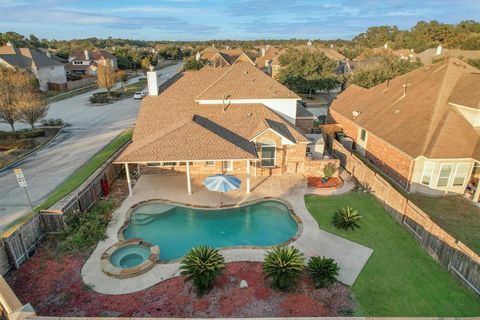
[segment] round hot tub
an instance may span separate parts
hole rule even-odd
[[[102,269],[107,275],[118,278],[127,278],[139,275],[149,270],[154,266],[158,259],[159,253],[159,247],[143,241],[142,239],[135,238],[124,241],[121,241],[115,244],[105,251],[101,259]]]

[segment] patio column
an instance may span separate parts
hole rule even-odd
[[[127,181],[129,194],[130,197],[133,197],[133,191],[130,176],[129,167],[128,163],[125,163],[125,169]]]
[[[190,163],[188,160],[186,163],[187,172],[186,170],[187,174],[187,182],[188,194],[191,195],[192,193],[191,183],[190,170]]]
[[[480,202],[480,185],[477,185],[477,188],[475,193],[473,197],[473,201],[476,202]]]
[[[249,193],[250,193],[250,162],[248,159],[246,162],[246,192]]]

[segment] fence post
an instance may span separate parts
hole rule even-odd
[[[14,251],[10,241],[5,241],[10,252],[10,254],[13,259],[14,264],[16,269],[19,269],[19,265],[17,257],[15,255],[15,251]]]

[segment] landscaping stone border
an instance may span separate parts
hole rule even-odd
[[[292,205],[287,201],[281,198],[275,197],[264,197],[253,200],[246,201],[235,204],[231,204],[216,206],[195,205],[166,199],[152,199],[141,201],[131,206],[127,211],[125,220],[118,232],[117,236],[120,242],[132,240],[137,238],[133,238],[125,241],[124,232],[130,223],[131,214],[136,209],[145,204],[152,203],[159,203],[183,207],[186,208],[191,208],[207,210],[214,210],[234,208],[242,207],[266,201],[275,201],[281,203],[286,206],[292,218],[297,223],[297,231],[293,237],[286,241],[273,246],[266,246],[244,245],[222,247],[218,248],[218,251],[236,249],[269,249],[278,246],[288,245],[299,238],[303,231],[303,221],[295,212]],[[162,264],[181,262],[181,258],[169,260],[160,260],[159,257],[157,263]]]
[[[146,272],[154,267],[158,260],[160,251],[159,247],[146,242],[139,238],[133,238],[128,240],[124,240],[116,243],[110,247],[102,254],[101,259],[101,265],[103,272],[109,276],[120,279],[129,278],[142,274]],[[117,250],[124,247],[130,246],[133,245],[137,245],[142,246],[150,250],[150,255],[145,261],[138,265],[134,267],[128,268],[124,268],[118,267],[112,264],[110,259],[112,254]]]

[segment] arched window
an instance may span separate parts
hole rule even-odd
[[[273,167],[275,166],[276,154],[276,145],[274,141],[268,140],[263,142],[262,141],[261,150],[261,166],[264,167]]]

